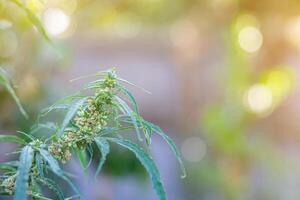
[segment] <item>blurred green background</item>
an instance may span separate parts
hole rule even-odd
[[[300,182],[300,125],[298,121],[300,113],[299,61],[300,47],[300,0],[263,0],[259,1],[241,0],[97,0],[24,0],[27,7],[39,16],[53,43],[48,43],[32,25],[23,10],[7,0],[0,0],[0,66],[6,69],[12,77],[17,88],[17,92],[30,115],[30,120],[23,119],[11,98],[4,89],[0,87],[0,132],[14,134],[16,130],[29,130],[39,111],[59,98],[78,90],[84,81],[69,83],[71,79],[116,66],[121,76],[151,91],[150,95],[131,87],[137,98],[144,118],[158,124],[175,140],[182,153],[187,167],[188,175],[186,179],[180,179],[180,173],[175,159],[166,145],[158,138],[154,138],[151,150],[158,164],[170,200],[242,200],[246,199],[269,200],[300,200],[299,186]],[[75,180],[88,199],[114,200],[139,199],[151,200],[156,198],[143,169],[131,154],[118,148],[114,148],[114,152],[110,155],[104,171],[96,182],[92,181],[94,167],[86,177],[75,159],[66,166],[79,177]],[[8,144],[0,144],[1,161],[9,159],[5,154],[14,148]],[[61,117],[59,113],[51,118]]]

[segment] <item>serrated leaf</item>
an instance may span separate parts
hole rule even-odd
[[[36,154],[36,155],[35,159],[37,168],[40,176],[43,177],[44,177],[44,164],[42,158],[40,154]]]
[[[45,123],[39,123],[34,125],[31,129],[31,134],[33,134],[42,129],[51,130],[49,131],[56,132],[58,130],[58,126],[54,123],[52,122],[49,122]]]
[[[41,189],[37,182],[36,183],[36,178],[35,180],[36,176],[32,174],[30,176],[30,188],[28,192],[29,196],[31,194],[40,194]]]
[[[136,119],[137,124],[142,130],[144,134],[146,141],[147,145],[150,145],[151,144],[151,140],[152,132],[153,132],[150,126],[144,123],[145,121],[141,116],[137,116]],[[132,120],[130,118],[128,119],[127,120],[128,116],[122,116],[120,117],[119,118],[120,122],[129,123],[129,124],[133,124]]]
[[[44,178],[46,177],[42,178],[38,178],[37,181],[38,181],[49,188],[51,190],[56,194],[58,200],[63,200],[65,199],[64,196],[63,192],[59,186],[52,180],[48,178]]]
[[[58,136],[61,136],[64,132],[65,128],[69,125],[70,122],[76,114],[79,108],[85,103],[86,99],[87,98],[82,98],[84,99],[81,99],[73,103],[71,107],[69,109],[64,119],[60,129],[58,133]]]
[[[53,200],[53,199],[46,197],[42,196],[41,194],[35,193],[30,193],[30,195],[36,199],[41,200]]]
[[[16,168],[12,166],[5,163],[1,163],[0,166],[0,171],[16,171]]]
[[[65,180],[72,188],[76,193],[80,193],[76,186],[66,177],[63,171],[60,167],[58,162],[49,152],[45,150],[40,148],[39,151],[41,155],[48,164],[52,172],[56,174],[58,176]]]
[[[23,115],[24,117],[28,118],[28,116],[20,101],[13,88],[10,82],[11,82],[8,75],[7,74],[5,70],[0,67],[0,85],[1,83],[10,94],[16,103],[20,111]]]
[[[142,87],[139,86],[133,83],[119,77],[117,77],[117,80],[121,81],[128,84],[138,88],[145,92],[149,94],[151,94],[151,92]]]
[[[93,158],[93,147],[90,145],[88,145],[87,148],[88,149],[86,149],[89,154],[89,158],[88,165],[87,163],[86,169],[91,165]]]
[[[19,161],[10,161],[2,163],[2,164],[8,165],[14,167],[16,167],[16,169],[19,165]]]
[[[35,137],[22,131],[17,131],[17,133],[19,133],[25,136],[29,139],[31,140],[29,141],[32,141],[36,139]]]
[[[44,160],[47,162],[50,167],[50,168],[56,175],[61,177],[65,175],[64,174],[60,167],[58,162],[49,152],[45,150],[40,148],[39,151]]]
[[[89,162],[88,163],[88,158],[86,152],[86,150],[84,149],[76,149],[76,154],[78,159],[79,159],[81,166],[84,170],[86,170]]]
[[[137,120],[135,114],[136,116],[136,113],[132,111],[132,110],[120,97],[116,96],[115,97],[119,104],[123,109],[126,112],[123,114],[127,114],[130,118],[132,121],[133,125],[135,129],[139,140],[142,141],[142,140],[139,129]]]
[[[16,179],[16,187],[15,191],[14,200],[26,200],[27,198],[28,181],[29,177],[30,169],[31,168],[34,156],[34,151],[31,146],[25,146],[22,150],[19,163],[18,171],[18,175]]]
[[[183,162],[181,158],[181,154],[173,140],[167,135],[164,133],[160,127],[152,123],[144,121],[152,128],[154,132],[161,136],[167,143],[170,147],[175,155],[180,165],[182,173],[181,177],[184,178],[186,177],[186,171]]]
[[[121,87],[121,91],[129,98],[131,102],[134,107],[134,111],[138,114],[139,114],[139,110],[138,105],[135,99],[135,98],[131,93],[131,92],[124,87],[123,86],[119,86]]]
[[[106,136],[110,134],[116,133],[121,131],[125,131],[134,130],[134,128],[132,127],[105,127],[99,132],[99,136]]]
[[[0,135],[0,142],[12,142],[25,145],[27,144],[26,141],[25,141],[21,138],[15,135]]]
[[[177,159],[179,163],[181,170],[181,174],[182,172],[181,178],[185,178],[186,176],[186,170],[183,163],[181,154],[173,140],[166,134],[164,133],[160,127],[139,117],[140,118],[137,118],[138,125],[145,128],[149,133],[145,132],[146,141],[150,141],[151,137],[150,139],[152,133],[149,132],[150,131],[155,133],[161,136],[167,143],[170,147]],[[128,123],[132,123],[131,121],[126,119],[122,119],[121,121]]]
[[[120,138],[105,138],[110,141],[118,144],[128,149],[133,152],[145,168],[150,176],[152,181],[153,187],[155,190],[160,200],[165,200],[167,199],[164,187],[161,181],[160,174],[156,166],[156,165],[150,156],[138,145],[128,140]]]
[[[99,174],[106,160],[106,158],[110,151],[110,147],[109,144],[106,139],[105,139],[101,137],[97,137],[99,138],[95,138],[95,142],[101,153],[101,157],[95,174],[95,178]]]
[[[63,109],[61,110],[68,109],[72,104],[72,102],[83,98],[86,97],[81,95],[76,94],[75,95],[71,95],[59,100],[48,107],[43,109],[42,110],[40,114],[41,116],[45,116],[46,115],[54,110],[58,110]]]

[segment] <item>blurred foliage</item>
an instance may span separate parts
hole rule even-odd
[[[244,15],[239,15],[233,22],[231,27],[225,35],[227,43],[227,54],[226,56],[227,64],[225,68],[225,76],[220,80],[224,92],[222,102],[214,105],[208,106],[203,118],[203,123],[205,137],[211,150],[210,155],[218,168],[211,168],[209,173],[219,173],[223,175],[218,178],[217,184],[221,184],[221,188],[220,195],[225,194],[225,199],[246,199],[247,194],[249,170],[259,163],[271,171],[284,167],[280,162],[281,156],[272,142],[267,138],[260,135],[260,132],[256,133],[255,122],[270,115],[274,109],[279,106],[291,91],[293,82],[293,72],[291,68],[286,66],[271,66],[271,68],[257,73],[251,65],[251,58],[249,54],[242,49],[238,40],[240,31],[244,27],[253,25],[253,20],[246,20],[241,25],[240,18]],[[264,90],[250,93],[252,86],[260,85]],[[271,100],[264,103],[266,98]],[[206,178],[203,174],[199,177]],[[253,87],[256,89],[261,87]],[[270,96],[264,93],[270,94]]]

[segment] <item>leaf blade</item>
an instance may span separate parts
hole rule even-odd
[[[97,137],[99,138],[95,138],[95,141],[99,150],[101,153],[101,157],[95,174],[95,178],[99,174],[106,160],[106,158],[110,151],[110,146],[106,139],[105,139],[101,137]]]
[[[52,180],[48,178],[44,178],[46,177],[42,178],[38,178],[37,181],[41,182],[44,186],[45,185],[51,190],[55,193],[58,199],[59,200],[63,200],[65,199],[64,196],[63,192],[59,186]]]
[[[12,142],[24,145],[27,144],[26,141],[25,141],[21,138],[15,135],[0,135],[0,142]]]
[[[65,180],[72,188],[76,193],[80,194],[79,190],[76,187],[65,175],[63,171],[60,167],[58,162],[49,152],[45,150],[40,148],[39,151],[42,156],[46,161],[49,165],[51,170],[58,176]]]
[[[110,141],[118,144],[124,147],[133,152],[140,161],[145,168],[149,174],[151,178],[153,187],[155,190],[160,200],[165,200],[167,199],[164,187],[161,181],[160,174],[154,162],[151,158],[141,147],[134,143],[128,140],[120,138],[105,138]]]
[[[28,17],[28,18],[31,22],[41,34],[50,44],[51,42],[51,40],[46,31],[42,23],[39,18],[35,15],[35,13],[30,10],[30,9],[26,7],[24,3],[18,0],[9,0],[15,4],[25,12]]]
[[[64,119],[60,129],[58,132],[58,136],[61,136],[64,132],[65,129],[76,114],[79,108],[83,105],[86,100],[86,98],[82,98],[84,99],[81,99],[73,103],[73,104],[69,109]]]
[[[173,140],[166,134],[164,133],[160,127],[150,122],[146,122],[153,130],[156,133],[162,137],[167,143],[168,144],[175,155],[179,163],[182,173],[181,178],[185,178],[186,176],[186,170],[183,163],[181,154]]]
[[[139,129],[138,122],[135,116],[135,112],[133,112],[131,108],[126,104],[126,102],[119,97],[117,96],[115,96],[116,100],[118,101],[120,105],[124,110],[126,113],[130,118],[135,129],[139,140],[142,141],[142,139]]]
[[[28,181],[29,177],[30,168],[31,168],[34,156],[34,151],[31,146],[25,146],[22,150],[20,158],[20,161],[18,169],[18,175],[16,181],[16,187],[15,191],[14,200],[26,200],[27,196]]]
[[[0,82],[5,88],[9,93],[14,100],[23,116],[28,119],[28,116],[25,110],[22,105],[20,100],[16,94],[16,93],[12,86],[10,82],[10,78],[8,76],[6,72],[3,68],[0,67]]]

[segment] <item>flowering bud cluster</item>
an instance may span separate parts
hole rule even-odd
[[[13,175],[8,177],[9,178],[4,179],[1,185],[0,186],[3,187],[4,187],[4,191],[6,192],[10,195],[12,195],[14,193],[15,183],[16,178],[16,174]]]
[[[73,123],[76,129],[66,129],[65,133],[56,141],[51,144],[48,149],[51,154],[56,158],[64,163],[71,158],[71,148],[84,148],[88,144],[92,143],[93,137],[107,125],[110,114],[111,108],[113,105],[114,90],[117,84],[116,76],[114,71],[109,73],[108,73],[101,85],[96,91],[94,96],[88,98],[86,102],[77,112],[73,120]]]

